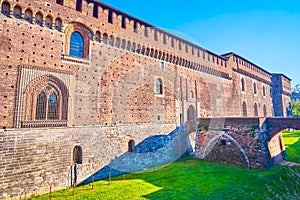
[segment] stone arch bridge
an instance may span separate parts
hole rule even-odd
[[[300,118],[199,118],[197,121],[197,129],[195,149],[195,158],[204,159],[227,164],[236,165],[252,168],[263,168],[267,169],[272,166],[272,165],[282,161],[285,157],[285,152],[284,143],[282,137],[282,131],[287,128],[300,129]]]

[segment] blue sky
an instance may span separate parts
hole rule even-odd
[[[158,27],[177,34],[184,37],[213,52],[220,54],[230,52],[234,52],[242,56],[272,73],[283,73],[292,79],[292,88],[300,82],[300,68],[298,61],[300,58],[300,0],[271,1],[267,0],[246,0],[242,1],[232,0],[223,1],[193,0],[186,1],[172,0],[153,0],[149,1],[143,0],[103,0],[101,1],[150,23]]]

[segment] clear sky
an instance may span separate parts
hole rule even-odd
[[[109,0],[103,0],[103,2],[136,17],[152,24],[158,27],[184,37],[205,48],[215,53],[220,54],[230,52],[234,52],[272,73],[282,73],[292,79],[292,87],[300,83],[300,64],[298,63],[300,59],[300,0],[287,0],[283,1],[275,0],[231,0],[221,0],[217,1],[201,0]]]

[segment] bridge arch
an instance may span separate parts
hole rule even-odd
[[[202,155],[202,159],[204,159],[205,158],[207,153],[206,153],[208,149],[208,147],[210,147],[214,141],[216,141],[219,137],[223,137],[222,136],[227,138],[235,144],[239,149],[241,153],[242,153],[246,163],[247,163],[248,168],[251,168],[251,165],[248,157],[245,151],[239,143],[231,136],[223,132],[220,133],[213,137],[205,147]]]

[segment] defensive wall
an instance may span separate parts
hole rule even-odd
[[[234,53],[218,55],[175,35],[101,2],[90,0],[58,0],[40,1],[18,0],[1,0],[0,27],[0,126],[3,130],[0,134],[0,175],[0,198],[6,199],[23,197],[27,194],[41,193],[49,190],[50,184],[55,190],[70,185],[72,166],[77,162],[78,170],[78,183],[98,172],[105,166],[113,165],[115,160],[140,160],[128,152],[130,144],[137,144],[154,135],[166,135],[187,122],[193,122],[198,118],[251,117],[272,117],[274,112],[271,92],[272,74],[244,58]],[[250,136],[240,137],[235,140],[251,141],[249,150],[257,147],[256,140]],[[258,150],[255,159],[249,160],[252,167],[259,163],[263,166],[262,162],[254,160],[261,155]],[[288,95],[290,80],[286,79],[285,83],[277,87],[284,87]],[[252,127],[247,124],[244,128],[252,131]],[[286,105],[282,103],[280,109],[284,110]],[[193,139],[183,144],[193,143]],[[148,152],[148,158],[154,155]],[[152,163],[150,159],[145,163]],[[279,96],[284,96],[282,91]]]

